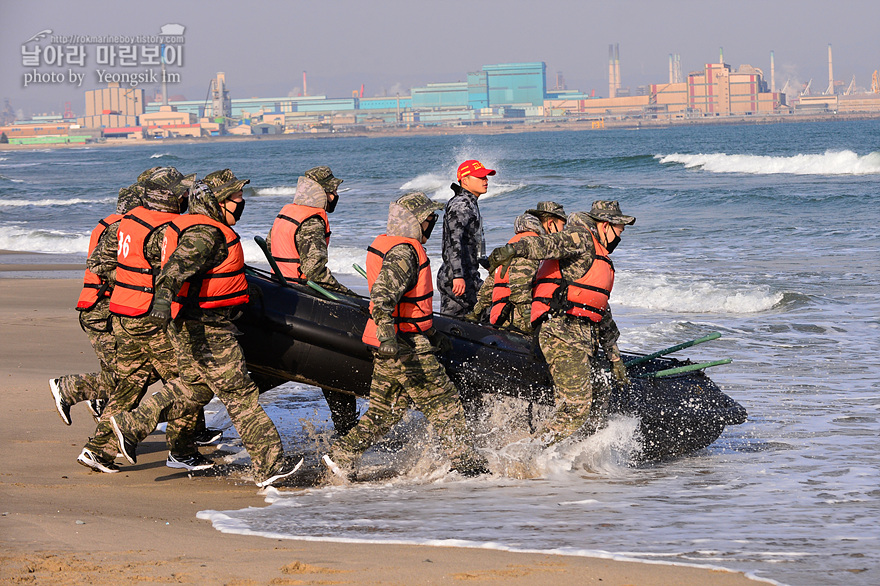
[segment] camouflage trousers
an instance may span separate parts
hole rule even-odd
[[[111,392],[116,386],[116,339],[113,333],[107,301],[100,301],[91,310],[78,312],[81,327],[88,337],[100,364],[100,373],[70,374],[59,377],[59,387],[62,398],[70,405],[83,401],[99,399],[108,399]]]
[[[474,449],[456,388],[434,354],[417,354],[409,353],[392,359],[375,357],[368,409],[353,429],[333,446],[330,456],[341,466],[350,468],[363,453],[390,430],[403,416],[411,403],[418,410],[423,413],[438,435],[442,447],[456,469],[469,469],[476,465],[485,465],[485,460]]]
[[[277,467],[283,455],[281,439],[273,423],[258,402],[259,390],[248,374],[242,350],[235,337],[235,329],[230,322],[209,324],[196,320],[180,320],[172,323],[168,328],[169,336],[179,349],[181,378],[184,384],[179,386],[169,386],[144,400],[137,409],[117,417],[116,421],[125,434],[140,442],[152,431],[160,420],[177,421],[196,413],[216,395],[224,405],[250,456],[258,482],[271,475]]]
[[[607,384],[593,384],[591,377],[591,367],[598,348],[596,324],[587,319],[568,316],[552,316],[541,325],[538,337],[540,347],[548,364],[554,386],[556,410],[554,416],[538,431],[539,435],[549,434],[548,443],[555,443],[580,431],[585,434],[592,434],[606,415],[611,389]]]
[[[166,331],[159,329],[140,318],[131,318],[114,316],[112,322],[113,331],[116,339],[116,372],[118,377],[115,389],[110,395],[95,436],[85,447],[110,459],[115,458],[115,438],[109,423],[110,416],[132,410],[142,398],[155,371],[164,382],[166,388],[182,393],[185,384],[181,378],[178,367],[178,351]],[[182,418],[169,422],[166,431],[166,442],[169,450],[176,455],[186,456],[198,452],[192,438],[198,419],[198,413],[194,412]]]

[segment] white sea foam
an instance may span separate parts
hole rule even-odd
[[[621,271],[615,285],[612,301],[612,305],[621,305],[652,310],[671,311],[679,313],[708,313],[747,314],[766,311],[782,301],[783,293],[764,285],[735,285],[717,282],[703,277],[679,275],[673,277],[665,274],[625,272]]]
[[[88,249],[89,235],[80,234],[56,230],[25,230],[15,226],[6,226],[0,234],[0,249],[19,251],[66,254],[86,254]]]
[[[21,183],[25,182],[23,180],[15,179],[10,178],[0,174],[0,181],[8,181],[14,183]]]
[[[780,174],[811,175],[855,175],[880,174],[880,151],[861,156],[851,150],[835,151],[829,150],[822,154],[800,154],[792,156],[771,156],[716,153],[712,154],[683,154],[655,155],[661,164],[676,163],[681,164],[688,168],[696,168],[715,173],[740,173],[761,175]]]
[[[278,187],[258,188],[254,189],[255,195],[260,196],[289,196],[291,197],[295,194],[296,188],[295,186],[276,186]]]
[[[151,160],[152,159],[164,158],[177,159],[178,157],[170,153],[155,153],[150,156]]]
[[[7,207],[59,207],[86,204],[102,204],[109,203],[116,204],[117,198],[106,198],[88,199],[80,198],[58,199],[49,199],[22,201],[23,200],[0,200],[0,208]]]

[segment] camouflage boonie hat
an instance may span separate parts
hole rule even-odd
[[[142,183],[146,181],[152,174],[152,173],[161,168],[157,166],[158,167],[153,167],[146,170],[139,174],[136,181],[138,183]]]
[[[534,215],[539,217],[546,215],[552,216],[564,220],[562,221],[567,221],[567,216],[562,205],[551,201],[542,201],[537,204],[536,209],[527,210],[525,213]]]
[[[159,167],[153,169],[145,179],[141,182],[147,190],[158,190],[168,192],[178,196],[182,196],[186,193],[190,186],[184,183],[185,178],[175,167]]]
[[[331,169],[327,166],[317,166],[305,172],[304,175],[320,184],[324,188],[325,192],[335,192],[343,180],[333,176]]]
[[[211,189],[218,202],[222,202],[238,192],[243,190],[244,185],[249,183],[250,179],[238,179],[230,169],[215,171],[205,176],[204,181]]]
[[[426,194],[422,192],[417,191],[408,193],[398,198],[395,203],[412,213],[418,221],[420,223],[424,221],[433,213],[444,208],[444,204],[436,202],[428,198]]]
[[[141,206],[143,201],[143,189],[138,183],[119,189],[116,211],[117,214],[125,214],[137,207]]]
[[[591,210],[586,214],[595,220],[616,224],[631,225],[635,223],[636,219],[635,217],[624,215],[621,213],[618,201],[597,200],[593,202]]]

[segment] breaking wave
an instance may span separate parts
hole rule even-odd
[[[173,159],[179,159],[179,157],[174,155],[170,153],[155,153],[150,156],[150,159],[158,159],[162,158]]]
[[[296,187],[284,186],[277,186],[279,187],[257,188],[253,190],[256,196],[288,196],[292,197],[296,191]]]
[[[677,276],[674,281],[668,275],[626,272],[616,281],[612,301],[612,306],[616,304],[652,310],[669,311],[680,313],[710,313],[743,314],[757,313],[771,309],[782,301],[784,296],[782,292],[774,291],[768,286],[760,285],[734,285],[718,283],[704,278]]]
[[[0,200],[0,208],[7,207],[55,207],[88,204],[93,204],[116,203],[116,198],[85,199],[79,198],[72,198],[68,199],[47,199],[31,201],[13,200]]]
[[[90,235],[67,232],[59,230],[26,230],[16,227],[5,227],[0,234],[0,249],[15,251],[67,254],[87,254]]]
[[[880,174],[880,150],[861,156],[851,150],[835,151],[828,150],[823,154],[800,154],[792,156],[732,155],[723,153],[709,154],[686,154],[654,155],[661,164],[680,164],[687,168],[697,168],[714,173],[740,173],[761,175],[782,174],[807,175],[861,175]]]

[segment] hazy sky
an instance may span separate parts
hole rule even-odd
[[[395,0],[290,0],[286,1],[168,0],[133,2],[118,0],[0,0],[0,98],[8,98],[14,108],[31,112],[61,112],[68,101],[77,115],[84,112],[83,90],[99,87],[94,46],[88,47],[85,66],[40,67],[38,71],[65,73],[65,81],[24,85],[24,76],[34,68],[22,65],[22,45],[41,30],[51,29],[55,35],[157,35],[164,24],[177,23],[186,27],[181,83],[168,91],[192,99],[204,99],[212,76],[224,70],[231,97],[277,97],[302,92],[302,71],[308,71],[308,94],[345,97],[365,83],[365,96],[407,94],[410,87],[433,82],[466,80],[466,74],[487,64],[544,60],[550,88],[560,70],[569,88],[607,95],[608,44],[619,43],[623,87],[668,81],[668,54],[679,53],[685,74],[719,58],[719,48],[723,46],[724,60],[735,68],[744,63],[763,69],[769,82],[771,49],[775,54],[777,87],[788,79],[797,84],[813,79],[813,92],[822,92],[828,85],[827,47],[833,46],[834,77],[847,87],[855,74],[857,86],[870,87],[871,73],[880,67],[880,1],[876,0],[652,0],[561,0],[485,0],[424,2]],[[86,75],[81,88],[69,82],[69,70]],[[158,84],[141,85],[151,96]],[[143,72],[143,66],[124,71]]]

